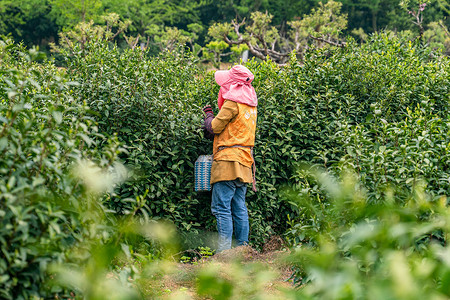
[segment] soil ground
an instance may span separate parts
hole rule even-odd
[[[221,285],[225,289],[229,286],[232,299],[256,298],[263,299],[283,299],[283,292],[294,289],[290,277],[292,273],[291,267],[284,259],[289,254],[288,250],[279,249],[280,245],[273,240],[265,245],[261,253],[248,246],[243,246],[224,251],[211,257],[207,257],[193,263],[178,263],[172,266],[172,271],[158,279],[155,287],[155,280],[148,288],[150,299],[156,298],[161,299],[219,299],[210,293],[217,293]],[[211,281],[211,290],[209,291],[206,283],[206,292],[202,293],[198,283],[199,277],[205,282]]]

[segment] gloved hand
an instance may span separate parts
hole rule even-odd
[[[205,115],[204,118],[204,123],[202,127],[202,130],[203,128],[205,138],[210,139],[210,140],[214,139],[214,135],[215,135],[212,128],[211,123],[214,118],[214,113],[213,115],[212,107],[209,105],[207,105],[202,109]]]
[[[202,131],[203,129],[203,134],[206,139],[210,140],[214,140],[215,133],[214,135],[214,133],[212,134],[208,131],[204,123],[201,127]]]
[[[202,108],[204,109],[202,109],[205,114],[205,115],[212,114],[214,116],[212,108],[210,105],[207,105]]]

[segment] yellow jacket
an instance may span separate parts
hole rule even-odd
[[[213,148],[214,159],[211,171],[211,184],[220,181],[239,179],[243,182],[251,183],[253,180],[251,167],[253,163],[253,160],[250,147],[254,147],[257,113],[257,109],[254,107],[228,100],[225,101],[218,115],[212,120],[211,125],[215,134]],[[246,147],[231,147],[237,145]],[[220,150],[220,147],[226,147]]]

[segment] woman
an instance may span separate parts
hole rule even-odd
[[[237,65],[227,71],[216,71],[215,79],[220,88],[218,98],[219,113],[215,118],[211,106],[205,106],[203,110],[205,114],[204,125],[206,137],[214,138],[213,149],[214,158],[211,169],[212,201],[211,210],[217,221],[217,228],[219,236],[217,253],[231,248],[233,231],[238,245],[248,244],[249,225],[247,209],[245,203],[245,196],[247,188],[247,183],[253,183],[253,189],[256,193],[255,168],[253,153],[257,115],[257,97],[254,89],[251,84],[255,76],[247,68],[241,65]]]

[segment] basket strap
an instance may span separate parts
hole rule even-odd
[[[252,180],[253,178],[252,185],[252,190],[255,192],[257,192],[256,183],[256,175],[255,177],[256,171],[256,167],[255,160],[253,154],[253,146],[234,145],[232,146],[220,146],[218,147],[218,151],[220,151],[227,148],[249,148],[251,151],[251,156],[253,161],[252,166]]]

